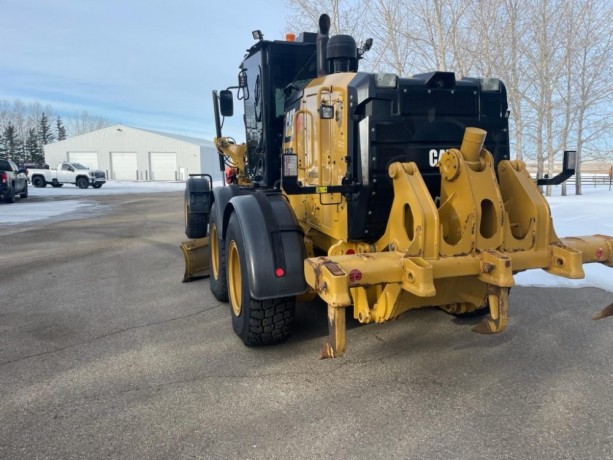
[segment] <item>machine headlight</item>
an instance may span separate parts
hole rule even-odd
[[[375,87],[380,88],[395,88],[397,85],[397,75],[392,73],[379,73],[375,75]]]
[[[481,90],[487,92],[498,92],[500,89],[500,80],[497,78],[485,78],[480,80],[480,82]]]
[[[334,118],[334,107],[330,105],[324,105],[322,104],[319,110],[321,119],[330,119]]]

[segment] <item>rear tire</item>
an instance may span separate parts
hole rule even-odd
[[[23,198],[28,198],[29,194],[28,193],[28,186],[27,182],[26,182],[24,190],[20,194],[20,198],[25,199]]]
[[[89,185],[89,183],[88,179],[84,177],[79,177],[76,182],[76,186],[81,189],[87,189]]]
[[[46,187],[47,184],[44,178],[40,176],[37,176],[32,179],[32,185],[37,188],[42,188]]]
[[[207,226],[206,215],[201,213],[191,213],[189,206],[189,199],[190,193],[188,188],[186,187],[184,199],[184,211],[185,233],[188,238],[204,238],[207,234]]]
[[[211,210],[209,221],[210,267],[210,277],[209,282],[211,291],[217,300],[221,302],[228,302],[228,293],[225,251],[225,242],[221,239],[217,232],[216,211],[217,203],[213,203]]]
[[[250,297],[246,259],[244,253],[245,247],[238,219],[234,213],[230,219],[226,238],[228,287],[233,329],[246,346],[272,345],[283,341],[288,338],[292,331],[295,313],[295,297],[286,297],[263,300],[257,300]]]
[[[15,201],[14,191],[13,187],[10,187],[4,197],[5,202],[8,203],[14,203]]]

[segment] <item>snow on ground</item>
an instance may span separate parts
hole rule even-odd
[[[185,182],[136,182],[108,181],[99,189],[88,188],[80,189],[73,185],[67,184],[60,188],[55,188],[50,186],[43,188],[36,188],[30,185],[28,191],[30,198],[22,200],[18,199],[12,204],[0,203],[0,227],[4,224],[19,224],[36,221],[42,221],[54,218],[74,219],[92,215],[92,211],[98,206],[87,198],[103,195],[126,194],[135,194],[180,191],[185,189]],[[65,199],[59,200],[53,200],[57,196],[66,197],[74,196],[74,200]]]
[[[17,202],[11,205],[0,203],[0,229],[3,224],[19,224],[29,222],[46,220],[64,215],[68,215],[72,213],[76,214],[76,211],[82,212],[87,208],[94,207],[93,203],[79,200],[65,200],[57,201],[51,200],[43,202],[36,202],[25,200]],[[82,214],[77,214],[77,218],[82,217]]]
[[[131,182],[109,181],[102,188],[97,190],[90,188],[83,190],[68,184],[60,188],[49,187],[38,189],[30,186],[29,191],[31,197],[45,198],[45,201],[18,200],[13,204],[0,203],[0,226],[58,218],[80,218],[84,214],[91,215],[96,205],[86,198],[93,196],[117,194],[136,194],[184,191],[185,182]],[[598,234],[613,235],[613,191],[609,191],[608,184],[596,186],[584,186],[582,196],[571,195],[564,197],[560,196],[560,188],[556,186],[553,196],[548,197],[553,218],[555,229],[559,237]],[[589,264],[584,266],[586,277],[580,280],[572,280],[551,275],[541,270],[531,270],[517,274],[515,280],[517,285],[530,286],[571,287],[597,287],[613,292],[613,270],[600,264]],[[52,200],[57,196],[74,196],[74,199]]]
[[[595,186],[591,185],[582,187],[583,195],[560,196],[560,187],[556,187],[552,196],[548,198],[552,214],[555,231],[559,237],[599,234],[613,236],[613,190],[609,191],[609,185]],[[598,287],[613,292],[613,270],[601,264],[588,264],[583,266],[586,275],[584,279],[573,280],[548,274],[542,270],[529,270],[515,275],[516,285],[531,286],[564,287]]]
[[[72,184],[67,184],[60,188],[48,186],[44,188],[36,188],[30,185],[28,189],[29,196],[36,200],[26,199],[22,200],[17,199],[15,204],[9,205],[0,201],[0,227],[5,224],[20,224],[28,222],[47,220],[53,218],[73,219],[91,215],[100,211],[99,207],[87,198],[103,195],[136,194],[185,191],[185,182],[163,182],[111,181],[106,182],[100,189],[94,189],[90,187],[86,189],[80,189]],[[59,200],[53,200],[57,196],[66,197],[74,197],[74,200],[65,199]],[[213,185],[222,185],[220,180]]]
[[[99,189],[94,189],[90,187],[86,189],[81,189],[71,184],[67,184],[60,188],[56,188],[49,186],[42,188],[36,188],[30,185],[28,190],[30,196],[34,197],[75,196],[82,197],[91,196],[121,194],[139,193],[155,193],[160,192],[183,191],[185,188],[185,182],[168,182],[124,181],[117,181],[109,180]]]

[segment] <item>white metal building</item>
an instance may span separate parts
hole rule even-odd
[[[214,179],[221,179],[221,173],[219,169],[219,156],[212,141],[147,130],[120,125],[110,127],[70,138],[44,146],[45,161],[52,169],[61,161],[78,162],[92,169],[98,169],[106,172],[108,178],[114,180],[143,180],[166,181],[186,180],[189,174],[206,173],[211,174]]]

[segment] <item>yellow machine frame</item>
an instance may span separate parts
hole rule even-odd
[[[461,314],[488,307],[489,314],[473,330],[479,333],[497,333],[506,329],[509,288],[514,285],[513,274],[528,269],[541,268],[552,274],[569,278],[584,278],[582,264],[596,261],[613,267],[613,237],[602,235],[558,239],[553,227],[549,206],[521,161],[500,160],[495,173],[493,155],[483,148],[486,132],[477,128],[467,128],[460,148],[447,150],[438,161],[441,178],[440,202],[435,203],[416,164],[412,162],[390,164],[388,172],[393,184],[394,198],[384,234],[374,242],[349,242],[347,236],[348,209],[345,197],[339,193],[327,193],[327,187],[340,185],[347,170],[348,85],[353,74],[334,74],[315,79],[305,89],[300,107],[287,113],[284,149],[298,155],[298,180],[303,186],[316,187],[318,193],[286,196],[305,234],[304,243],[308,257],[304,262],[304,274],[311,291],[303,297],[318,295],[328,304],[329,334],[321,357],[343,356],[346,345],[345,308],[353,305],[353,316],[362,323],[384,322],[415,308],[437,306],[450,313]],[[185,281],[208,273],[208,238],[182,243],[186,264]],[[246,172],[246,148],[220,136],[214,140],[220,154],[226,156],[235,170],[238,185],[251,185]],[[322,106],[334,107],[334,118],[325,119],[317,114]],[[316,251],[327,254],[315,258]]]
[[[363,323],[387,321],[411,309],[427,306],[440,306],[450,312],[462,313],[489,306],[489,315],[473,329],[480,333],[496,333],[505,330],[507,322],[507,303],[509,288],[514,285],[513,274],[526,269],[541,268],[553,274],[570,278],[584,278],[582,263],[600,262],[613,267],[613,238],[601,235],[560,239],[554,232],[549,207],[521,161],[501,161],[498,166],[498,181],[495,174],[492,155],[482,148],[486,132],[477,128],[467,128],[461,148],[445,151],[438,164],[441,174],[441,203],[437,208],[415,163],[394,163],[388,168],[394,189],[394,199],[385,234],[372,245],[358,244],[356,254],[334,255],[338,245],[330,247],[328,256],[306,258],[304,266],[307,283],[328,305],[330,333],[323,351],[323,357],[341,356],[345,349],[345,325],[344,308],[353,305],[354,317]]]

